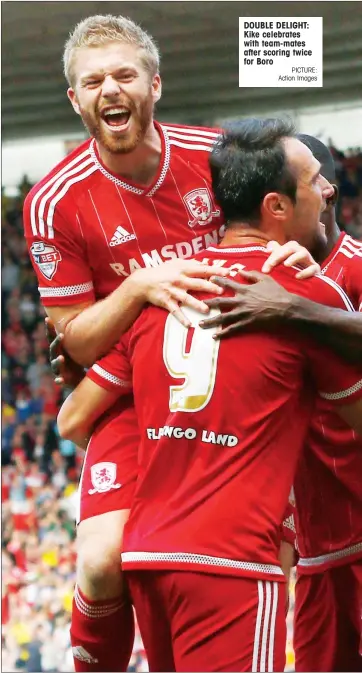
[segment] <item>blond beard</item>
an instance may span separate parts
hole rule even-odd
[[[101,124],[93,115],[80,108],[82,121],[91,136],[95,138],[98,144],[111,153],[116,154],[124,154],[132,152],[144,138],[148,127],[152,119],[153,107],[153,99],[147,99],[141,109],[141,115],[135,109],[131,112],[133,124],[136,126],[135,130],[129,135],[121,139],[112,138],[110,131],[109,136]]]

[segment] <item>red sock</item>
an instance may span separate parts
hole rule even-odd
[[[127,670],[132,651],[134,639],[134,620],[132,604],[126,598],[122,597],[99,601],[90,600],[84,596],[80,589],[76,586],[73,600],[71,630],[71,642],[75,667],[75,671],[82,673],[94,673],[102,672],[113,673]]]

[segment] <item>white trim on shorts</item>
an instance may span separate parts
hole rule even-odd
[[[279,582],[262,581],[258,580],[258,593],[259,599],[255,630],[252,667],[251,669],[252,673],[263,672],[273,672],[275,633],[276,618],[278,602]]]

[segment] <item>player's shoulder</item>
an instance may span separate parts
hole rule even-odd
[[[354,312],[354,308],[349,298],[340,285],[330,278],[319,273],[310,278],[301,280],[296,277],[300,269],[297,267],[286,267],[283,265],[278,265],[271,273],[272,277],[283,285],[288,291],[321,304]]]
[[[346,264],[347,268],[359,268],[362,263],[362,241],[353,238],[348,235],[348,241],[345,242],[348,244],[350,253],[348,256],[348,260]]]
[[[355,238],[345,232],[344,232],[340,238],[338,252],[350,259],[356,254],[362,256],[362,241]]]
[[[66,181],[70,182],[74,178],[84,173],[86,168],[92,163],[91,152],[91,138],[86,140],[59,162],[37,183],[32,188],[29,192],[25,200],[25,208],[31,204],[38,201],[40,197],[49,193],[55,193],[58,183],[64,185]]]
[[[339,285],[329,278],[320,274],[308,279],[301,280],[296,277],[301,268],[295,267],[288,267],[280,264],[271,271],[270,276],[273,278],[290,292],[319,303],[350,311],[354,310],[352,303]],[[211,247],[195,255],[194,259],[216,266],[221,261],[223,267],[232,267],[233,271],[231,275],[235,281],[246,282],[243,278],[238,275],[238,269],[248,271],[261,271],[263,265],[269,254],[264,246],[251,245],[243,247],[226,248],[220,247]]]
[[[164,122],[160,125],[169,133],[182,133],[186,135],[196,135],[194,136],[203,135],[210,137],[217,138],[223,130],[217,127],[200,126],[179,124],[175,124]]]
[[[347,277],[351,273],[354,275],[359,276],[360,280],[360,284],[362,285],[362,241],[348,237],[350,240],[348,241],[349,245],[349,253],[348,258],[345,264],[345,274]]]
[[[359,241],[345,232],[342,232],[339,237],[336,243],[333,247],[328,256],[324,261],[322,267],[322,273],[328,275],[331,268],[333,268],[334,263],[338,262],[339,266],[344,268],[352,257],[357,253],[361,254],[362,246],[362,241]]]
[[[188,155],[188,158],[192,161],[203,160],[207,160],[210,152],[221,131],[217,128],[196,126],[176,124],[161,123],[163,130],[167,136],[171,151],[174,154]]]

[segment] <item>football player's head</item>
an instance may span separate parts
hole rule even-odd
[[[333,195],[333,188],[320,172],[320,163],[313,155],[310,149],[296,137],[294,126],[288,119],[258,119],[252,118],[239,121],[228,126],[213,149],[210,158],[212,181],[215,197],[222,209],[228,225],[256,227],[260,229],[268,236],[281,243],[291,240],[296,240],[313,252],[326,244],[324,227],[320,226],[320,216],[326,205],[326,200]]]
[[[77,25],[66,43],[63,56],[64,72],[69,84],[68,96],[76,113],[80,115],[91,136],[95,137],[98,143],[110,152],[119,154],[133,151],[142,140],[153,121],[154,106],[161,96],[161,82],[159,72],[159,53],[153,38],[138,25],[126,17],[109,15],[96,15],[83,20]]]

